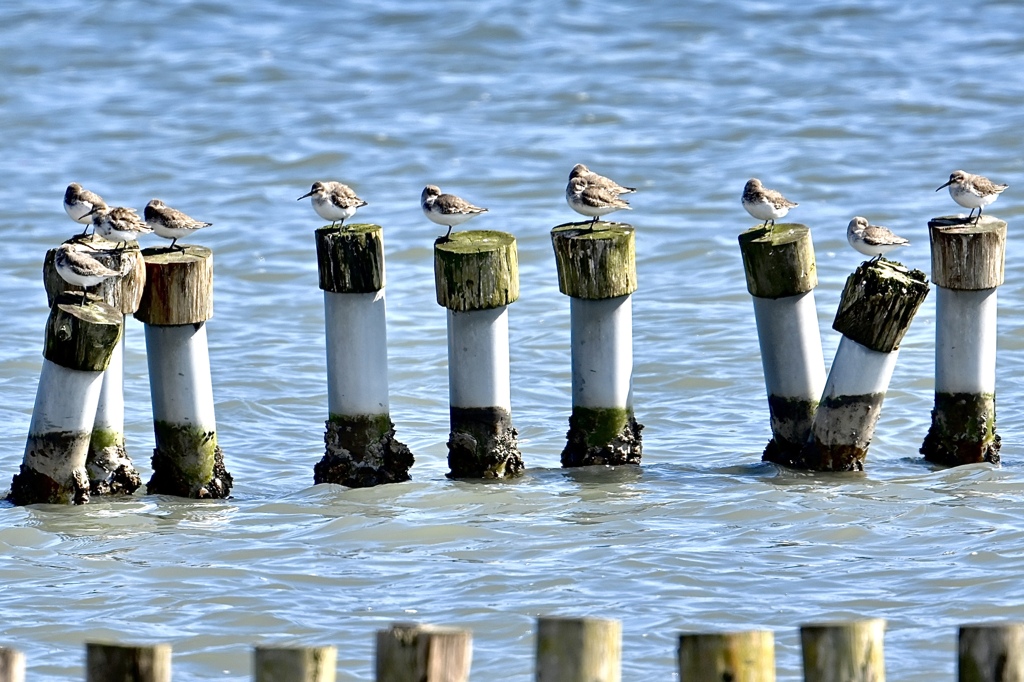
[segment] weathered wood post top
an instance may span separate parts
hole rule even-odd
[[[385,266],[383,242],[383,227],[373,224],[353,224],[340,227],[325,226],[316,230],[315,235],[318,262],[319,288],[332,293],[369,293],[381,290],[385,285]]]
[[[189,325],[207,321],[213,316],[213,255],[211,250],[203,246],[189,245],[182,249],[150,248],[143,250],[146,270],[146,284],[135,318],[148,325],[165,326]]]
[[[635,231],[631,225],[598,221],[592,230],[586,227],[590,223],[571,223],[559,225],[552,229],[551,236],[556,258],[556,265],[560,292],[571,297],[581,299],[605,299],[628,295],[637,290]]]
[[[928,224],[931,243],[932,277],[934,284],[948,289],[961,290],[983,290],[1000,286],[1004,280],[1007,222],[983,214],[977,222],[964,223],[962,219],[950,216],[933,218]]]
[[[813,290],[818,285],[816,263],[809,227],[801,224],[777,224],[773,227],[754,227],[740,234],[738,238],[742,256],[748,292],[755,297],[773,299],[796,295]]]
[[[457,312],[497,308],[515,302],[520,294],[516,241],[514,236],[504,232],[488,230],[469,230],[453,233],[447,241],[439,239],[434,244],[434,264],[436,299],[439,305]]]

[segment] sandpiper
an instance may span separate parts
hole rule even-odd
[[[448,241],[453,226],[459,225],[476,216],[488,211],[488,209],[475,206],[455,195],[441,193],[440,187],[433,185],[427,185],[421,193],[421,208],[428,219],[437,224],[448,227],[448,232],[438,239],[442,241]]]
[[[136,241],[139,236],[154,231],[138,215],[134,209],[123,207],[109,208],[93,208],[87,215],[91,215],[94,228],[94,233],[106,240],[117,243],[122,247],[129,242]]]
[[[211,226],[211,223],[203,222],[194,219],[182,212],[168,206],[158,199],[152,199],[146,206],[144,210],[145,223],[159,236],[171,240],[170,250],[176,248],[176,239],[185,237],[200,229]]]
[[[570,180],[566,190],[566,201],[573,210],[583,215],[593,217],[589,227],[593,229],[598,217],[623,209],[632,210],[628,202],[620,197],[613,190],[589,184],[581,175]]]
[[[847,238],[850,245],[856,250],[864,255],[871,256],[877,261],[883,255],[896,248],[910,244],[909,240],[898,236],[886,227],[871,225],[866,218],[858,216],[852,219],[848,225],[847,232]]]
[[[767,227],[770,221],[772,227],[776,219],[786,216],[791,208],[798,206],[798,204],[787,199],[780,193],[775,190],[764,188],[760,180],[752,177],[745,185],[742,196],[742,205],[751,216],[765,221],[762,227]]]
[[[83,291],[82,303],[86,301],[87,289],[96,285],[110,277],[120,276],[122,273],[111,269],[107,267],[85,251],[70,243],[66,243],[58,247],[55,253],[54,262],[55,269],[62,279],[70,284],[82,287]]]
[[[598,174],[592,171],[586,166],[580,163],[575,165],[569,175],[569,182],[578,177],[582,178],[591,186],[607,189],[612,191],[617,195],[632,193],[636,192],[636,188],[622,186],[609,178]]]
[[[75,221],[86,226],[80,236],[85,236],[93,222],[88,214],[96,207],[106,208],[107,204],[100,196],[84,188],[79,184],[74,182],[68,185],[64,197],[63,203],[66,213]]]
[[[950,174],[948,181],[935,190],[938,191],[945,187],[949,187],[949,192],[954,201],[961,206],[972,209],[967,218],[972,217],[975,208],[979,211],[975,223],[979,220],[982,213],[982,209],[996,200],[1001,192],[1008,188],[1008,184],[998,184],[994,183],[984,176],[968,173],[962,170],[957,170]]]
[[[332,181],[322,182],[318,181],[313,183],[309,192],[301,196],[297,200],[311,197],[311,204],[318,215],[323,218],[332,221],[332,228],[340,221],[344,227],[344,221],[354,215],[359,207],[366,206],[367,202],[359,198],[352,189],[343,183]]]

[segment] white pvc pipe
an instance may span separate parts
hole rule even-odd
[[[69,481],[74,470],[84,469],[88,452],[88,446],[102,384],[102,372],[74,370],[63,367],[44,358],[31,419],[24,460],[26,466],[60,483]],[[68,434],[81,436],[75,446],[67,452],[65,458],[35,457],[34,440],[49,434]]]
[[[511,413],[508,322],[507,305],[496,308],[456,312],[448,309],[447,320],[450,406],[460,408],[501,408]]]
[[[935,392],[941,393],[994,394],[996,376],[997,288],[972,291],[954,290],[936,286],[936,339]]]
[[[388,369],[385,292],[381,290],[368,293],[344,293],[324,292],[328,389],[328,407],[330,415],[358,416],[389,414]]]
[[[95,431],[104,431],[123,434],[124,430],[123,364],[125,339],[122,333],[122,338],[115,344],[106,369],[103,373],[102,386],[93,427]]]
[[[144,325],[145,331],[152,403],[154,420],[177,425],[187,425],[209,431],[216,431],[212,385],[205,322],[197,325],[180,325],[170,326]]]
[[[822,395],[822,402],[828,399],[843,396],[860,396],[886,393],[896,364],[899,349],[886,353],[872,350],[844,336],[841,340]]]
[[[775,299],[752,297],[766,388],[769,396],[817,401],[822,394],[825,383],[825,368],[813,290],[801,294]]]
[[[592,300],[570,297],[571,364],[572,368],[572,403],[573,407],[598,408],[629,408],[632,403],[632,375],[633,367],[631,294],[613,298]]]

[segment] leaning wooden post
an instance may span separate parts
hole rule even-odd
[[[23,505],[36,503],[83,504],[89,501],[89,479],[85,468],[94,419],[102,385],[103,373],[121,337],[123,318],[118,311],[104,303],[88,301],[83,306],[80,294],[62,294],[55,299],[47,321],[43,353],[44,357],[23,460],[19,473],[13,477],[9,499],[15,504]]]
[[[508,327],[508,306],[519,298],[518,256],[515,238],[510,234],[498,231],[473,230],[454,233],[447,241],[437,240],[434,246],[434,265],[437,304],[447,308],[448,360],[450,401],[449,478],[509,478],[519,475],[524,468],[511,413]]]
[[[472,638],[469,630],[410,624],[397,624],[387,629],[378,631],[376,637],[376,682],[466,682],[469,678],[472,655]]]
[[[103,376],[102,387],[94,421],[86,467],[89,478],[91,495],[131,494],[141,486],[142,480],[126,450],[124,427],[123,366],[125,333],[115,348]],[[121,248],[114,248],[105,239],[91,237],[85,242],[94,247],[90,255],[110,269],[125,273],[120,278],[108,278],[91,290],[103,301],[126,316],[135,312],[141,299],[145,281],[145,267],[138,244],[133,242]],[[76,289],[60,277],[54,266],[55,249],[49,249],[44,260],[43,273],[44,284],[50,306],[57,295]],[[83,242],[82,237],[74,237],[70,242]]]
[[[960,626],[958,644],[958,682],[1024,682],[1024,623],[1007,623],[1001,624]]]
[[[538,619],[536,642],[536,681],[541,682],[619,682],[621,678],[621,621],[611,619],[542,617]]]
[[[772,436],[763,453],[763,460],[793,466],[810,436],[811,426],[825,382],[824,361],[813,289],[817,286],[816,262],[809,228],[800,224],[777,224],[772,228],[754,227],[738,236],[748,289],[752,297],[759,344],[768,399]]]
[[[339,484],[351,487],[363,487],[410,480],[409,470],[415,460],[409,448],[395,438],[395,429],[389,413],[389,402],[383,231],[379,225],[355,224],[338,228],[322,227],[315,232],[320,286],[324,293],[329,417],[326,423],[325,456],[314,466],[314,482]]]
[[[678,669],[680,682],[720,682],[725,679],[734,682],[774,682],[776,678],[774,635],[772,631],[747,631],[745,632],[693,634],[680,634],[678,650]]]
[[[258,647],[254,648],[253,677],[254,682],[335,682],[337,651],[332,645],[323,647]]]
[[[862,470],[867,452],[897,358],[899,345],[929,289],[926,274],[917,270],[911,271],[897,263],[881,260],[862,263],[847,281],[832,328],[843,334],[812,426],[813,441],[805,450],[796,466],[819,471],[841,471]]]
[[[227,498],[233,481],[224,466],[223,453],[217,443],[212,384],[205,322],[213,315],[213,253],[205,247],[190,245],[181,250],[149,249],[143,250],[146,266],[146,287],[135,317],[145,324],[145,330],[156,445],[152,462],[153,475],[147,485],[147,493],[196,498]]]
[[[0,682],[25,682],[25,657],[23,653],[15,649],[0,646]]]
[[[561,454],[562,466],[639,464],[642,456],[641,425],[635,420],[632,402],[632,294],[637,288],[634,227],[625,224],[598,222],[592,230],[580,223],[558,225],[551,231],[560,291],[570,297],[570,322],[572,378],[572,408],[566,445]]]
[[[884,650],[883,645],[885,625],[884,618],[849,622],[805,625],[800,628],[804,677],[804,682],[885,682]]]
[[[134,646],[100,643],[86,643],[86,682],[171,682],[171,646],[166,644],[142,646]]]
[[[950,466],[982,462],[999,463],[1000,438],[996,433],[995,397],[997,329],[997,288],[1003,283],[1007,222],[983,214],[976,225],[951,217],[933,219],[928,223],[931,242],[932,279],[936,287],[936,325],[935,396],[931,425],[920,451],[928,461]]]

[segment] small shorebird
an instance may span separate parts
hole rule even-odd
[[[883,255],[896,248],[910,244],[909,240],[898,236],[886,227],[871,225],[866,218],[857,216],[853,218],[848,225],[847,232],[847,238],[850,245],[857,251],[865,255],[874,257],[876,261]]]
[[[449,227],[447,233],[440,240],[448,241],[453,226],[459,225],[480,214],[488,211],[488,209],[475,206],[455,195],[441,193],[439,187],[432,185],[427,185],[421,193],[421,208],[428,219],[437,224]]]
[[[955,170],[949,177],[948,181],[936,189],[936,192],[947,186],[954,201],[961,206],[972,209],[967,219],[972,217],[975,208],[979,211],[975,223],[979,220],[982,213],[982,209],[996,200],[1001,192],[1008,188],[1008,184],[998,184],[994,183],[984,176],[971,174],[961,170]]]
[[[622,186],[609,178],[598,174],[592,171],[586,166],[580,163],[575,165],[569,175],[569,184],[574,179],[578,177],[582,178],[591,186],[607,189],[612,191],[617,195],[632,193],[636,192],[636,188]]]
[[[623,209],[632,210],[629,204],[625,199],[621,199],[616,192],[608,188],[596,186],[588,183],[581,175],[570,180],[566,189],[566,200],[569,206],[576,212],[593,218],[589,227],[593,229],[598,217]]]
[[[86,226],[80,236],[85,236],[93,222],[88,214],[96,207],[106,208],[108,204],[98,195],[83,188],[77,183],[70,183],[67,188],[64,197],[63,203],[65,211],[71,219]]]
[[[144,210],[145,223],[159,236],[172,241],[170,248],[175,249],[177,238],[183,238],[200,229],[211,226],[211,223],[202,222],[194,219],[180,211],[169,207],[158,199],[152,199],[146,206]]]
[[[765,221],[762,227],[768,226],[769,222],[774,226],[775,220],[786,216],[790,209],[799,205],[787,199],[780,193],[775,190],[764,188],[759,179],[753,178],[748,180],[744,188],[741,201],[744,208],[751,216]]]
[[[108,278],[122,275],[122,273],[111,269],[100,263],[97,259],[70,243],[64,243],[55,251],[54,266],[61,278],[70,284],[82,287],[83,291],[82,303],[84,304],[87,294],[87,289],[96,285]]]
[[[138,215],[135,210],[127,207],[101,208],[96,207],[87,214],[91,216],[94,228],[94,232],[104,239],[118,244],[122,247],[129,242],[136,241],[139,236],[154,231]]]
[[[310,192],[300,196],[297,201],[311,196],[311,204],[318,215],[327,220],[332,220],[332,228],[340,221],[344,227],[344,221],[354,215],[359,207],[366,206],[367,202],[359,198],[352,189],[343,183],[332,181],[321,182],[317,181],[312,184]]]

